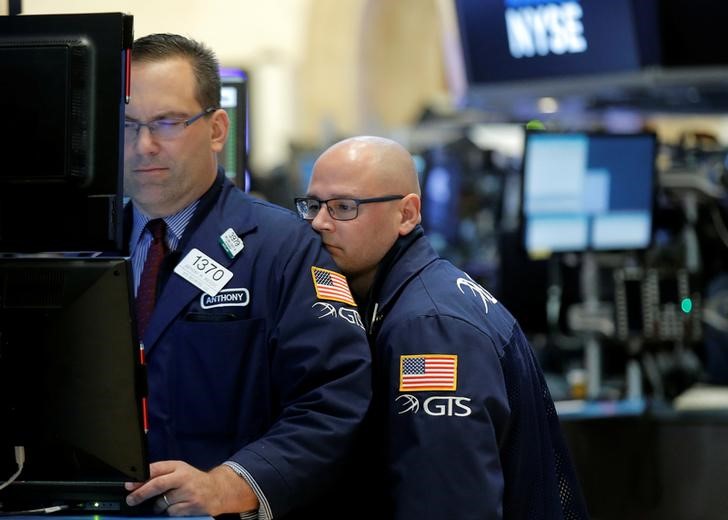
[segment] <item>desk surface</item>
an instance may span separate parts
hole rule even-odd
[[[555,401],[555,408],[561,421],[576,421],[586,419],[604,419],[626,417],[648,417],[653,420],[670,421],[685,420],[711,421],[717,423],[728,422],[728,388],[709,389],[705,388],[696,388],[679,396],[672,404],[657,400],[636,399],[604,401],[574,400]]]
[[[645,414],[602,416],[560,421],[565,434],[591,515],[602,520],[650,520],[677,519],[725,520],[728,509],[728,494],[725,489],[725,469],[728,465],[728,452],[725,448],[728,437],[728,416],[721,412],[678,411],[667,407],[661,408],[649,402]]]
[[[632,400],[604,401],[571,400],[567,401],[556,401],[555,405],[558,416],[562,421],[566,420],[592,418],[599,418],[625,416],[638,416],[643,414],[647,408],[646,400],[640,399]]]

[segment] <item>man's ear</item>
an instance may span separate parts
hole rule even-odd
[[[411,232],[417,224],[421,223],[421,215],[420,211],[421,207],[421,201],[419,196],[411,192],[400,201],[400,207],[401,221],[399,227],[399,234],[403,236]]]
[[[223,109],[217,109],[211,116],[212,139],[211,144],[212,150],[217,153],[222,150],[226,141],[230,124],[227,112]]]

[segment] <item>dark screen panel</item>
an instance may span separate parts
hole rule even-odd
[[[7,131],[0,143],[3,166],[0,176],[0,251],[17,252],[60,251],[118,251],[122,249],[121,215],[123,187],[122,172],[123,156],[122,151],[123,135],[121,126],[126,94],[126,53],[132,41],[132,17],[119,13],[10,16],[0,17],[0,70],[4,71],[0,85],[0,108]]]
[[[6,119],[12,122],[12,131],[5,132],[3,148],[26,163],[21,169],[16,161],[3,154],[10,162],[9,167],[0,168],[0,175],[5,179],[23,179],[55,178],[63,179],[70,174],[69,156],[71,139],[70,130],[71,86],[66,79],[70,65],[69,49],[67,45],[50,46],[6,47],[0,41],[0,68],[5,76],[3,94],[0,98],[0,111]],[[43,147],[43,153],[39,153],[39,142]],[[85,175],[85,171],[77,171],[76,175]],[[54,140],[46,137],[55,136]]]
[[[146,459],[146,441],[142,422],[141,399],[144,392],[131,304],[131,268],[127,259],[10,258],[0,261],[0,420],[0,467],[4,476],[14,472],[12,458],[13,446],[25,446],[26,464],[21,475],[23,481],[62,481],[71,482],[143,480],[148,474]]]

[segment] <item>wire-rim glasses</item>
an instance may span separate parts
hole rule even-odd
[[[384,196],[360,199],[352,198],[334,198],[322,200],[312,197],[300,197],[294,199],[296,209],[300,217],[306,220],[313,220],[318,214],[322,205],[325,205],[329,214],[334,220],[343,221],[357,219],[359,206],[362,204],[384,202],[403,199],[405,195],[387,195]]]
[[[145,122],[130,120],[125,120],[124,124],[125,136],[126,139],[132,141],[138,138],[141,127],[147,127],[149,133],[157,139],[164,140],[170,140],[179,136],[183,130],[198,120],[214,112],[217,108],[213,107],[209,107],[199,113],[194,115],[187,119],[182,119],[166,118]]]

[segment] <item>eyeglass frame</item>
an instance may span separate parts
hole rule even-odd
[[[385,195],[387,196],[374,197],[361,199],[357,198],[341,197],[336,197],[324,200],[318,199],[314,197],[298,197],[294,198],[294,204],[299,217],[308,221],[312,221],[325,204],[328,213],[332,219],[339,221],[348,221],[356,219],[359,213],[359,206],[362,204],[385,202],[404,199],[405,195]],[[334,215],[335,210],[330,207],[329,202],[339,200],[354,202],[355,208],[355,214],[350,218],[339,218]],[[298,205],[304,201],[315,201],[319,203],[319,209],[313,217],[309,218],[303,215]]]
[[[125,138],[127,137],[126,132],[132,128],[136,129],[132,139],[137,140],[142,127],[147,127],[151,137],[152,136],[159,139],[159,134],[155,133],[160,127],[161,122],[161,127],[174,128],[181,128],[173,137],[161,138],[171,140],[177,138],[183,130],[191,125],[198,120],[216,111],[219,108],[211,106],[196,114],[186,119],[161,118],[145,122],[129,120],[124,120],[124,126]]]

